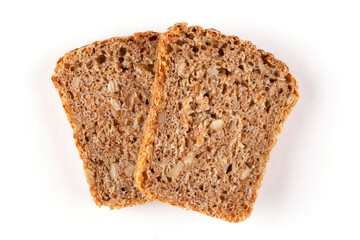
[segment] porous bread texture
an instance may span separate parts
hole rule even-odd
[[[243,41],[234,36],[226,36],[213,29],[204,29],[198,26],[188,27],[182,23],[173,26],[160,38],[157,53],[158,62],[152,93],[152,104],[146,123],[143,143],[139,153],[135,179],[137,186],[149,198],[196,211],[231,222],[243,221],[251,214],[255,200],[265,172],[265,167],[272,148],[286,118],[298,100],[297,82],[289,72],[287,66],[270,54],[258,49],[248,41]]]
[[[58,60],[52,80],[60,96],[65,111],[73,130],[75,142],[82,160],[88,184],[95,203],[99,206],[105,205],[113,209],[145,203],[149,201],[136,187],[134,183],[134,172],[139,148],[141,143],[143,130],[150,104],[151,87],[154,79],[154,66],[156,58],[155,52],[158,40],[158,33],[151,32],[137,33],[129,37],[117,37],[88,45],[70,52]]]

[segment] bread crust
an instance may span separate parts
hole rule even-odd
[[[276,59],[273,55],[262,50],[257,50],[256,47],[249,42],[244,42],[245,46],[258,52],[268,68],[273,68],[285,75],[286,81],[294,87],[292,90],[293,101],[283,109],[279,122],[273,136],[272,143],[267,147],[266,152],[263,156],[263,160],[260,165],[260,173],[258,176],[253,188],[255,191],[251,196],[249,207],[242,211],[242,214],[234,216],[224,213],[224,209],[220,208],[210,211],[205,208],[200,208],[191,203],[185,201],[171,199],[165,194],[159,194],[164,192],[155,186],[151,185],[154,189],[147,186],[150,172],[148,170],[149,165],[155,161],[156,155],[153,151],[156,142],[157,120],[163,106],[164,102],[165,85],[168,80],[166,74],[166,64],[164,64],[168,44],[172,42],[176,37],[186,35],[189,31],[190,27],[185,23],[179,23],[168,29],[168,31],[161,36],[158,44],[157,53],[158,64],[156,66],[156,72],[155,81],[152,90],[152,104],[145,126],[145,132],[143,141],[139,152],[137,166],[135,173],[135,181],[139,189],[150,199],[163,202],[186,209],[195,211],[230,222],[239,222],[245,220],[250,215],[265,173],[266,164],[270,156],[270,152],[276,141],[276,137],[281,131],[283,124],[298,100],[299,96],[297,83],[295,79],[288,71],[288,67],[282,62]],[[231,39],[235,41],[241,41],[236,37],[223,35],[219,32],[213,29],[209,29],[205,30],[200,27],[196,26],[191,28],[194,32],[209,33],[218,38],[224,38]]]

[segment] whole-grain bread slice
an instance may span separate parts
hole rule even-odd
[[[156,58],[155,53],[158,40],[158,33],[152,32],[145,32],[126,37],[117,37],[88,45],[70,52],[58,60],[52,80],[60,96],[66,114],[74,132],[75,142],[82,160],[91,195],[98,206],[105,205],[111,208],[120,208],[144,203],[149,200],[135,187],[133,175],[136,163],[138,151],[141,143],[144,123],[146,119],[150,104],[151,87],[154,79],[154,66]]]
[[[287,66],[270,54],[258,49],[248,41],[243,41],[234,36],[226,36],[213,29],[204,29],[198,26],[188,27],[184,24],[176,24],[160,37],[157,53],[158,62],[152,94],[152,104],[146,124],[143,142],[139,155],[135,177],[136,185],[149,198],[196,211],[231,222],[238,222],[244,220],[251,214],[258,190],[262,182],[270,152],[286,118],[298,100],[297,82],[289,72]]]

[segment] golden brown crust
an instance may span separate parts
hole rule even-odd
[[[189,33],[189,29],[185,23],[179,23],[170,28],[159,40],[157,52],[158,64],[156,68],[156,73],[155,80],[152,91],[152,104],[145,127],[145,136],[138,157],[137,168],[135,172],[135,181],[139,189],[150,199],[165,202],[172,205],[200,212],[210,216],[220,218],[226,221],[233,222],[237,222],[245,220],[251,214],[258,190],[261,185],[265,172],[266,164],[270,156],[270,152],[276,141],[276,137],[281,131],[282,126],[287,117],[298,100],[297,84],[295,79],[288,71],[288,67],[282,62],[276,59],[272,54],[259,50],[249,42],[244,42],[233,36],[226,36],[217,31],[212,29],[204,30],[200,27],[191,27],[194,32],[212,35],[216,38],[224,38],[233,41],[241,41],[242,45],[251,52],[256,53],[266,66],[267,71],[275,71],[276,76],[285,80],[291,90],[285,89],[289,93],[288,97],[293,98],[288,105],[284,106],[280,116],[275,118],[276,122],[276,126],[272,134],[272,138],[264,152],[258,166],[259,175],[254,178],[253,185],[250,189],[254,190],[253,194],[247,194],[252,197],[248,202],[249,205],[241,210],[242,206],[238,206],[237,209],[240,214],[235,215],[229,214],[229,209],[222,207],[215,207],[209,210],[210,206],[206,207],[201,207],[193,203],[193,197],[189,196],[187,202],[180,199],[184,192],[175,191],[179,197],[174,199],[170,193],[163,189],[169,186],[174,186],[183,189],[184,185],[175,178],[171,183],[167,182],[167,185],[161,185],[162,188],[156,186],[156,184],[160,185],[160,180],[148,180],[160,172],[156,171],[155,160],[160,156],[154,152],[154,145],[158,144],[157,134],[159,129],[158,120],[159,116],[163,110],[165,102],[164,98],[167,90],[165,87],[169,79],[165,72],[171,66],[164,62],[168,61],[168,51],[172,51],[171,43],[179,37]],[[244,76],[253,77],[254,74],[249,72],[245,64]],[[202,201],[209,200],[206,195],[202,195]],[[250,94],[255,94],[256,88],[250,90]],[[180,178],[184,183],[184,177]],[[165,142],[164,146],[170,144]],[[185,166],[181,162],[180,166]],[[188,190],[196,190],[185,188]],[[174,155],[175,159],[178,156]]]
[[[138,119],[126,119],[131,113],[128,108],[132,107],[137,116],[146,116],[149,103],[144,100],[127,104],[121,95],[127,94],[150,95],[150,89],[154,76],[152,70],[146,68],[146,64],[150,65],[155,63],[155,55],[158,33],[150,32],[144,33],[137,33],[128,37],[116,37],[99,42],[99,41],[71,51],[58,60],[52,80],[60,96],[68,120],[72,127],[76,146],[83,161],[83,166],[91,194],[95,203],[99,206],[106,205],[112,209],[116,209],[145,203],[150,200],[145,198],[132,183],[132,176],[128,176],[131,169],[131,164],[135,165],[137,156],[133,157],[141,139],[141,126],[132,124]],[[128,139],[129,132],[139,140]],[[121,121],[130,121],[130,125],[125,127]],[[123,147],[129,153],[121,153]],[[125,136],[123,132],[127,129],[133,129],[127,132]],[[124,53],[127,47],[131,52]],[[127,84],[126,88],[122,88],[122,84]],[[121,145],[130,145],[126,149]],[[95,120],[91,121],[93,115]],[[125,106],[121,105],[122,100]]]

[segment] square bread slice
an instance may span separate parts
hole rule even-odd
[[[297,82],[288,71],[288,67],[271,54],[258,49],[248,41],[243,41],[234,36],[226,36],[213,29],[204,29],[198,26],[190,27],[183,23],[175,25],[160,37],[157,55],[158,61],[155,80],[152,92],[152,104],[146,123],[143,142],[139,155],[135,177],[136,185],[149,198],[196,211],[231,222],[243,221],[251,214],[258,190],[262,182],[271,150],[286,118],[298,100]]]
[[[150,105],[151,88],[154,78],[154,66],[156,58],[156,49],[158,41],[158,33],[151,32],[137,33],[129,37],[117,37],[88,45],[70,52],[58,60],[52,80],[60,96],[65,111],[73,130],[76,145],[83,163],[86,177],[93,199],[98,206],[104,205],[113,209],[145,203],[149,200],[137,189],[134,183],[134,171],[136,164],[138,151],[141,143],[144,124]]]

